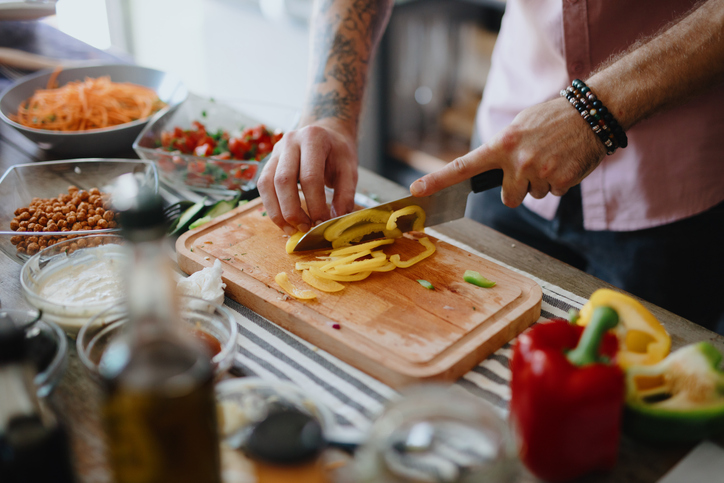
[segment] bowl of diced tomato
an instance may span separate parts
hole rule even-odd
[[[262,122],[223,103],[192,96],[179,106],[153,119],[135,141],[133,147],[141,158],[152,160],[156,163],[161,180],[172,185],[181,185],[200,192],[221,194],[254,188],[261,163],[272,151],[273,147],[283,136],[282,131]]]

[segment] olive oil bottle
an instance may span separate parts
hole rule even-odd
[[[102,415],[108,439],[109,459],[116,483],[142,483],[171,482],[220,483],[220,460],[211,362],[201,346],[181,330],[175,303],[175,286],[170,275],[169,258],[164,249],[165,221],[161,202],[157,196],[139,189],[132,179],[120,180],[114,194],[114,202],[119,210],[122,232],[131,248],[131,261],[127,273],[127,301],[128,317],[125,334],[109,347],[102,358],[100,368],[105,391]]]

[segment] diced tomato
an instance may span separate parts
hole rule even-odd
[[[211,155],[213,151],[213,149],[211,145],[207,143],[195,147],[194,151],[195,156],[205,157]]]

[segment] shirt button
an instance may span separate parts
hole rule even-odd
[[[583,71],[583,66],[582,62],[578,61],[571,63],[570,66],[571,73],[579,74]]]

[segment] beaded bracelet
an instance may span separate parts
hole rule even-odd
[[[606,148],[608,156],[612,154],[619,148],[623,148],[627,147],[628,141],[627,137],[623,129],[613,116],[583,81],[576,79],[564,90],[560,90],[560,95],[566,98],[589,124],[594,132],[599,138]]]

